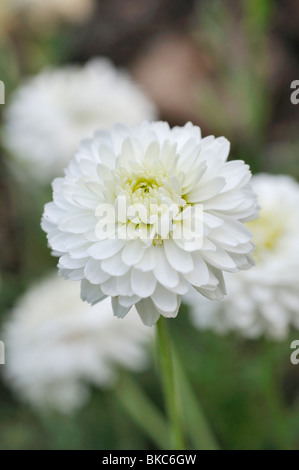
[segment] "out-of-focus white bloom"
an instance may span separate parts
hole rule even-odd
[[[113,317],[110,298],[92,307],[80,301],[78,284],[63,280],[56,275],[52,275],[31,288],[20,300],[4,328],[3,338],[6,348],[6,364],[4,372],[7,383],[17,392],[21,399],[28,401],[35,407],[51,407],[63,412],[68,412],[84,403],[88,395],[87,382],[102,387],[112,386],[117,376],[117,367],[122,367],[137,371],[143,370],[147,362],[146,344],[153,338],[153,331],[143,326],[136,312],[132,310],[124,321]]]
[[[46,205],[42,224],[55,255],[60,257],[59,268],[65,278],[81,281],[81,297],[91,303],[95,303],[107,296],[111,296],[114,314],[123,318],[134,303],[145,325],[153,325],[160,316],[176,317],[181,301],[181,296],[187,292],[190,284],[210,299],[222,298],[225,292],[222,271],[234,272],[251,267],[252,261],[250,255],[253,249],[250,232],[242,222],[256,218],[256,199],[250,185],[251,174],[247,165],[240,161],[226,162],[230,144],[225,138],[201,137],[200,129],[190,123],[182,127],[169,128],[165,122],[145,123],[134,128],[119,124],[113,127],[111,132],[103,130],[96,132],[93,138],[82,143],[76,156],[66,170],[64,178],[57,178],[53,184],[53,202]]]
[[[92,12],[94,5],[94,0],[0,0],[4,3],[4,7],[12,13],[10,14],[22,15],[29,20],[36,26],[41,26],[45,24],[52,24],[59,20],[63,20],[69,22],[80,22],[85,20]]]
[[[38,75],[23,84],[15,93],[5,112],[5,119],[3,137],[6,147],[22,164],[27,166],[28,173],[32,175],[38,182],[46,183],[62,173],[63,169],[74,155],[81,140],[91,136],[98,127],[110,128],[116,121],[122,121],[130,125],[137,125],[145,119],[153,119],[156,115],[156,110],[153,104],[131,80],[125,71],[118,71],[111,62],[103,58],[96,58],[82,67],[76,66],[67,66],[60,69],[43,71]]]
[[[253,338],[265,335],[275,339],[282,339],[287,335],[290,324],[299,329],[299,186],[295,180],[288,176],[278,176],[262,174],[253,177],[253,186],[258,195],[261,211],[260,218],[247,225],[253,233],[253,240],[256,244],[255,258],[256,266],[250,271],[226,276],[228,295],[222,303],[208,303],[203,298],[199,299],[196,293],[191,293],[186,300],[192,307],[192,319],[194,324],[202,329],[212,329],[217,332],[224,333],[233,330],[237,331],[246,337]]]

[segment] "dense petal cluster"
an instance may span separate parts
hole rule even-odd
[[[210,299],[221,299],[225,293],[222,271],[235,272],[253,266],[250,254],[253,250],[250,231],[242,223],[256,217],[256,198],[250,186],[251,174],[247,165],[240,161],[227,162],[229,143],[225,138],[201,137],[200,129],[190,123],[182,127],[169,128],[168,124],[163,122],[151,123],[145,122],[133,128],[119,124],[114,126],[111,131],[100,130],[95,133],[93,138],[82,142],[78,152],[65,171],[65,177],[56,179],[53,184],[53,202],[46,204],[42,224],[54,253],[59,259],[59,270],[66,279],[81,280],[81,297],[91,303],[95,303],[108,296],[112,296],[112,304],[115,315],[123,318],[134,304],[144,323],[149,326],[154,324],[160,316],[176,317],[182,298],[191,284],[201,293]]]
[[[148,356],[146,346],[152,339],[153,331],[143,326],[136,312],[132,310],[124,322],[112,316],[110,298],[92,307],[80,301],[78,284],[63,280],[54,274],[35,285],[20,299],[4,328],[0,338],[4,339],[6,351],[6,364],[4,372],[6,381],[22,399],[28,401],[35,407],[51,407],[63,412],[68,412],[84,403],[88,395],[87,383],[102,387],[112,386],[117,376],[117,368],[122,367],[138,371],[146,367]]]
[[[13,95],[10,104],[5,108],[3,135],[4,142],[6,147],[38,182],[46,183],[51,181],[54,177],[61,175],[64,168],[75,153],[81,140],[86,137],[90,137],[97,127],[109,128],[116,122],[120,120],[130,125],[140,124],[145,119],[154,119],[156,115],[156,108],[152,103],[124,71],[117,70],[109,60],[102,58],[92,60],[82,67],[78,66],[66,66],[62,68],[45,70],[33,78],[21,85]]]
[[[253,177],[253,186],[258,196],[261,209],[260,218],[248,224],[256,244],[256,249],[254,254],[256,265],[251,271],[239,273],[233,276],[227,275],[226,280],[228,291],[228,295],[223,302],[210,304],[203,299],[199,299],[196,293],[190,293],[186,300],[192,305],[192,319],[194,324],[203,330],[209,328],[220,333],[225,333],[229,331],[236,331],[246,337],[254,338],[264,334],[275,339],[282,339],[287,335],[290,325],[299,328],[299,295],[298,291],[299,273],[299,184],[290,176],[260,174]]]

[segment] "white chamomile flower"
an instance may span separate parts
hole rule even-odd
[[[134,304],[144,323],[151,327],[160,317],[176,317],[182,298],[191,284],[201,293],[211,299],[221,299],[225,293],[222,271],[234,272],[252,267],[250,254],[253,250],[250,231],[242,223],[256,217],[256,198],[250,186],[251,174],[247,165],[240,161],[227,162],[229,143],[225,138],[201,137],[200,129],[190,123],[170,129],[167,123],[161,122],[151,123],[146,122],[134,128],[119,124],[114,126],[110,132],[103,130],[97,131],[92,139],[83,141],[77,154],[66,169],[64,178],[57,178],[53,184],[53,202],[46,205],[42,223],[43,229],[47,232],[49,244],[59,259],[59,270],[65,278],[81,281],[81,297],[93,304],[108,296],[112,297],[113,312],[116,316],[124,317]]]
[[[64,168],[75,153],[81,140],[92,135],[94,130],[100,127],[109,128],[116,122],[120,120],[130,125],[140,124],[145,119],[153,119],[156,115],[156,110],[153,104],[130,78],[126,72],[117,70],[108,59],[98,58],[90,61],[84,66],[66,66],[62,68],[45,70],[23,84],[17,89],[5,110],[4,117],[3,140],[6,147],[10,152],[35,180],[42,183],[49,183],[53,178],[62,174]]]
[[[54,274],[35,285],[20,299],[4,328],[3,337],[5,342],[6,364],[4,372],[6,381],[23,400],[38,408],[51,407],[63,412],[68,412],[82,405],[88,397],[88,384],[103,387],[112,386],[117,377],[117,368],[122,367],[137,371],[143,370],[146,366],[148,357],[146,346],[153,338],[153,331],[143,326],[136,312],[132,311],[124,322],[112,316],[110,298],[94,306],[90,306],[82,302],[79,296],[79,286],[75,283],[63,280]]]
[[[288,333],[290,324],[299,329],[299,295],[298,290],[299,276],[299,185],[294,179],[288,176],[260,174],[253,177],[253,187],[257,194],[261,208],[260,218],[247,224],[253,235],[253,240],[256,244],[256,249],[254,254],[256,265],[252,270],[234,275],[227,275],[226,280],[228,291],[228,295],[222,303],[209,303],[199,299],[196,293],[190,293],[187,300],[192,308],[192,322],[201,329],[212,329],[217,332],[222,333],[235,330],[245,337],[254,338],[264,334],[274,339],[284,339]]]

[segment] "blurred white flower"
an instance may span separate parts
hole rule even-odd
[[[132,310],[125,320],[116,319],[112,314],[111,299],[106,299],[92,308],[80,300],[78,284],[63,280],[55,274],[35,285],[22,297],[5,326],[2,336],[6,347],[6,364],[4,372],[7,383],[14,389],[22,400],[30,402],[33,407],[51,407],[62,412],[68,412],[82,405],[88,397],[88,383],[101,387],[112,386],[117,377],[117,368],[122,367],[137,371],[143,370],[146,366],[148,357],[146,345],[153,337],[153,331],[143,326],[136,312]]]
[[[14,94],[10,103],[6,108],[4,118],[3,140],[8,150],[27,168],[27,172],[35,178],[37,182],[46,183],[50,182],[53,178],[62,174],[63,169],[74,155],[81,140],[91,136],[98,127],[110,128],[115,122],[122,121],[130,125],[138,124],[145,119],[153,119],[156,115],[156,110],[153,104],[131,80],[126,72],[117,70],[109,60],[102,58],[97,58],[89,62],[84,66],[68,66],[54,70],[46,70],[23,84]]]
[[[92,13],[94,6],[94,0],[1,0],[6,8],[10,10],[11,14],[23,16],[33,23],[33,25],[42,27],[45,24],[52,24],[59,20],[63,20],[69,22],[79,22],[83,21]]]
[[[230,144],[225,138],[201,137],[200,129],[190,123],[182,127],[169,128],[165,122],[145,123],[134,128],[119,124],[113,127],[111,132],[103,130],[96,132],[93,138],[82,142],[79,151],[66,170],[64,178],[58,178],[53,182],[54,201],[46,205],[42,224],[55,255],[60,257],[59,268],[66,279],[81,280],[81,297],[91,303],[95,303],[107,296],[111,296],[114,314],[123,318],[134,303],[144,323],[150,326],[156,322],[160,316],[176,317],[181,301],[181,296],[187,292],[190,284],[210,299],[222,298],[225,292],[222,271],[236,271],[249,268],[253,264],[250,255],[253,249],[250,232],[242,222],[256,218],[256,199],[250,185],[251,174],[247,165],[240,161],[226,162]],[[103,221],[103,212],[109,213],[109,230],[105,231],[107,219]],[[124,201],[126,205],[126,211],[120,211]],[[115,217],[114,208],[119,212]]]
[[[238,331],[243,336],[253,338],[263,335],[279,340],[285,338],[291,325],[299,329],[299,184],[289,176],[278,176],[261,174],[253,177],[253,186],[258,195],[261,211],[260,218],[247,225],[253,233],[253,240],[256,244],[255,257],[256,265],[251,271],[239,273],[235,275],[227,275],[226,280],[228,291],[228,295],[222,303],[208,303],[191,292],[185,300],[192,306],[192,322],[201,329],[212,329],[219,333],[225,333],[232,330]]]

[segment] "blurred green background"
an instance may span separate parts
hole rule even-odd
[[[299,107],[290,102],[290,83],[299,77],[299,4],[291,0],[247,0],[235,1],[205,0],[97,0],[93,14],[78,24],[56,24],[39,28],[27,19],[0,16],[0,79],[6,84],[6,101],[24,76],[32,75],[48,64],[84,63],[93,56],[106,55],[117,65],[127,68],[157,105],[161,118],[173,125],[181,125],[189,120],[201,126],[203,134],[225,135],[232,143],[231,157],[245,159],[254,172],[287,173],[299,179],[298,153],[299,147]],[[264,339],[252,341],[243,339],[234,334],[219,336],[210,332],[199,332],[189,323],[187,308],[183,306],[176,320],[170,322],[170,328],[187,373],[221,447],[225,449],[299,449],[299,368],[290,363],[291,341],[299,338],[299,331],[292,331],[286,341],[277,343]],[[103,391],[93,388],[91,400],[80,410],[67,417],[54,412],[41,414],[20,403],[0,381],[0,449],[151,449],[156,447],[124,408],[120,398],[123,383],[131,373],[123,371],[115,390]],[[10,308],[31,283],[57,264],[51,256],[40,223],[43,206],[51,197],[51,188],[38,188],[19,181],[11,170],[7,153],[1,147],[0,154],[0,321],[8,317]],[[131,376],[162,411],[163,403],[154,354],[150,370]]]

